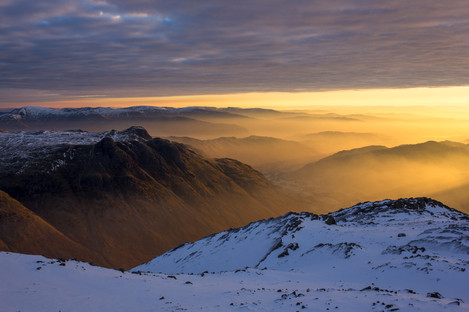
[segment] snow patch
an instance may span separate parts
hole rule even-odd
[[[73,159],[73,146],[86,145],[90,145],[95,144],[105,138],[111,138],[116,142],[141,141],[145,141],[151,138],[143,127],[134,126],[128,129],[121,131],[114,130],[96,133],[90,133],[82,130],[54,131],[43,130],[39,131],[3,132],[0,133],[0,170],[5,173],[12,172],[20,173],[35,164],[37,159],[47,158],[47,156],[62,150],[63,158],[55,159],[49,164],[43,168],[46,171],[54,171],[69,161]]]

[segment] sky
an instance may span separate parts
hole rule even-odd
[[[377,90],[393,90],[402,97],[410,92],[402,89],[415,90],[408,99],[409,104],[424,90],[431,90],[420,99],[455,94],[449,102],[464,102],[468,96],[469,75],[469,7],[466,0],[439,1],[435,0],[345,0],[321,1],[241,0],[235,1],[203,0],[199,1],[119,0],[55,0],[41,1],[19,0],[0,0],[0,108],[29,105],[68,106],[82,106],[108,104],[125,105],[141,101],[148,103],[176,102],[183,99],[190,103],[207,97],[217,103],[242,98],[249,104],[260,98],[267,102],[280,94],[285,104],[302,96],[310,103],[325,97],[324,103],[335,100],[345,104],[351,91],[366,98],[373,97]]]

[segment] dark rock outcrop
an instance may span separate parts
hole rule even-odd
[[[3,172],[0,176],[0,188],[56,229],[74,241],[92,251],[82,258],[97,264],[118,268],[129,268],[149,260],[169,249],[187,241],[192,241],[212,233],[232,227],[238,227],[255,220],[281,215],[295,206],[296,200],[266,180],[264,176],[250,167],[234,160],[224,159],[213,160],[202,157],[184,145],[157,138],[151,139],[143,128],[126,129],[129,134],[138,136],[138,140],[116,141],[110,136],[90,145],[62,145],[46,156],[28,160],[26,169],[14,172]],[[53,170],[45,170],[51,163],[59,163]],[[103,258],[92,256],[93,252],[101,254]]]

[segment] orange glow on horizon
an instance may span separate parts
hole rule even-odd
[[[14,106],[29,106],[64,107],[80,107],[91,106],[122,107],[146,105],[151,106],[167,106],[171,107],[202,106],[225,107],[231,106],[238,107],[289,108],[296,108],[316,106],[469,106],[469,86],[460,87],[415,88],[399,89],[378,89],[346,90],[315,92],[267,92],[224,94],[172,96],[158,97],[123,97],[119,98],[109,97],[89,97],[83,96],[65,100],[61,99],[46,101],[22,103],[15,103]]]

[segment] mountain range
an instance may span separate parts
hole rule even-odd
[[[104,311],[127,310],[167,311],[191,310],[328,311],[455,311],[468,309],[469,226],[468,222],[469,144],[448,141],[419,143],[385,147],[397,137],[385,137],[374,132],[384,119],[365,115],[348,115],[255,109],[194,107],[178,108],[141,107],[119,108],[52,109],[31,106],[0,113],[0,143],[0,303],[8,311]],[[412,196],[424,197],[380,200]]]
[[[173,108],[169,107],[139,106],[124,108],[91,107],[77,108],[66,108],[58,109],[32,106],[14,109],[9,112],[0,113],[0,129],[12,131],[53,130],[59,130],[80,129],[90,131],[104,131],[110,129],[124,129],[137,124],[146,127],[153,136],[186,135],[197,135],[203,137],[216,135],[245,135],[249,132],[244,128],[231,123],[224,123],[223,120],[248,118],[248,117],[232,112],[214,108],[198,107]]]
[[[184,145],[157,138],[152,138],[142,127],[133,127],[126,130],[91,133],[83,131],[65,131],[5,132],[0,134],[0,143],[3,147],[0,151],[0,190],[9,195],[2,195],[13,205],[20,205],[21,213],[13,215],[1,208],[5,217],[0,222],[5,231],[0,239],[5,250],[52,255],[58,257],[70,257],[71,246],[78,246],[74,258],[114,268],[128,268],[144,262],[180,243],[200,238],[214,232],[243,225],[248,222],[285,213],[294,202],[301,208],[301,203],[295,198],[271,183],[260,173],[249,166],[232,159],[211,159],[201,156]],[[9,231],[20,232],[23,223],[31,224],[29,236],[40,238],[46,227],[57,248],[54,254],[44,247],[51,242],[43,240],[41,244],[35,242],[24,248],[22,236],[8,236]],[[75,243],[63,249],[69,239]],[[16,222],[11,219],[27,219]]]

